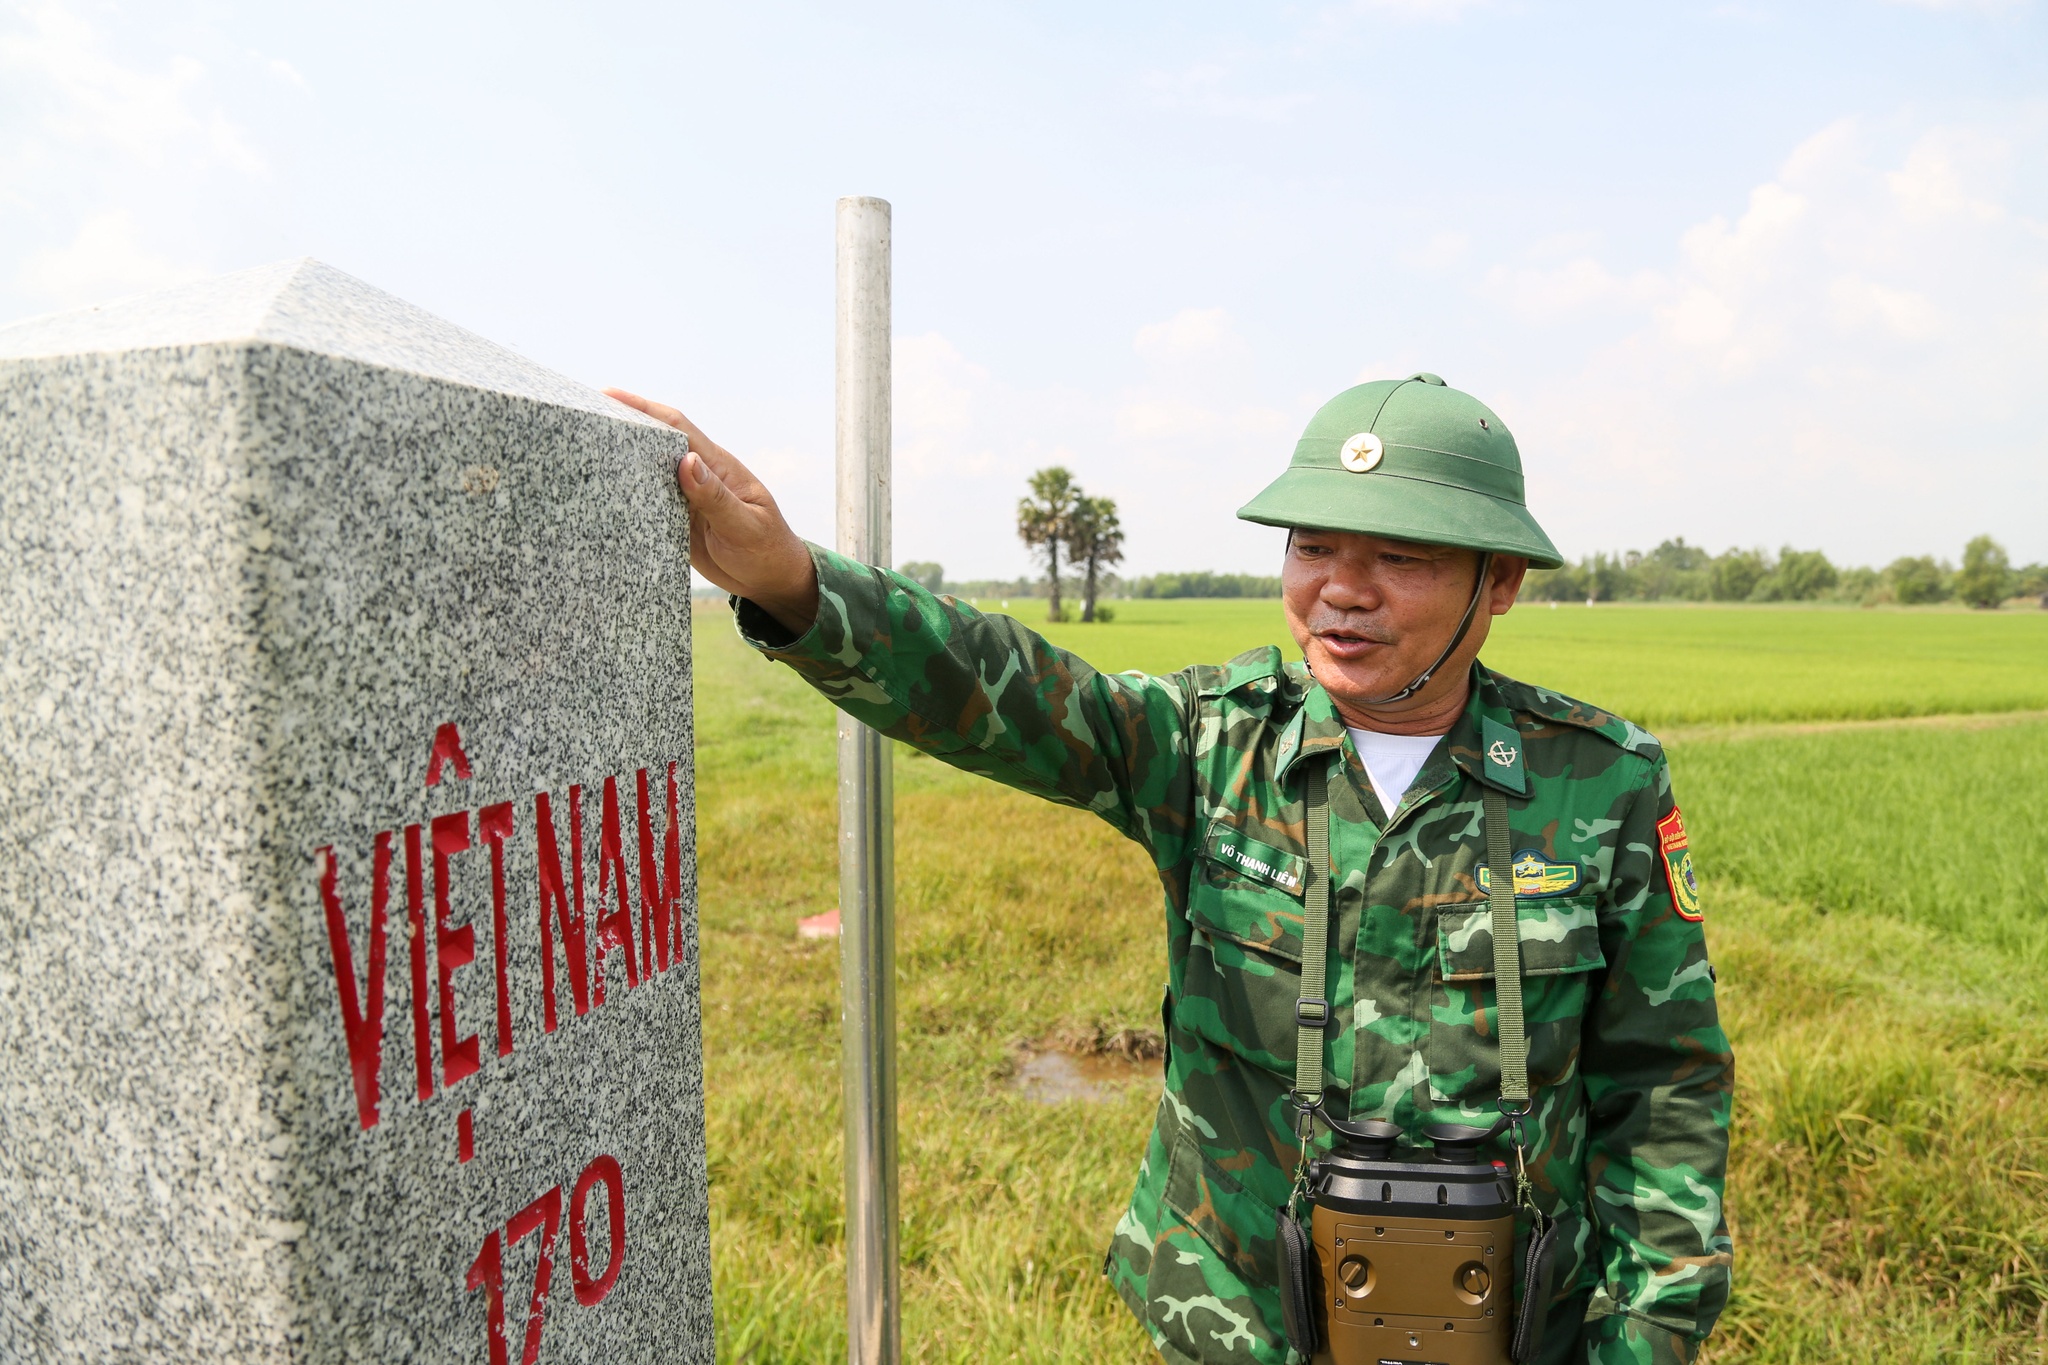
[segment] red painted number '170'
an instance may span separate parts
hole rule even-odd
[[[538,1233],[539,1253],[526,1315],[521,1365],[537,1365],[562,1216],[562,1187],[554,1186],[512,1216],[504,1228],[490,1230],[466,1275],[467,1291],[485,1290],[489,1365],[510,1365],[504,1293],[504,1251]],[[575,1183],[569,1204],[570,1270],[575,1301],[587,1308],[601,1303],[618,1281],[627,1247],[622,1169],[614,1157],[602,1153],[588,1164]],[[587,1225],[589,1196],[598,1183],[606,1187],[606,1225],[610,1244],[600,1273],[592,1274]]]

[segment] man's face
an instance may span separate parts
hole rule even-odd
[[[1481,606],[1461,645],[1419,694],[1393,706],[1373,709],[1366,702],[1402,690],[1445,649],[1472,598],[1480,555],[1472,550],[1412,543],[1357,533],[1297,529],[1292,533],[1283,570],[1283,596],[1290,627],[1314,673],[1350,723],[1439,709],[1462,702],[1470,665],[1487,636],[1491,617],[1509,610],[1528,565],[1521,557],[1496,556]]]

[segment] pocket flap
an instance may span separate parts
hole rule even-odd
[[[1188,915],[1198,928],[1214,936],[1298,963],[1301,957],[1304,922],[1301,888],[1307,872],[1306,859],[1244,836],[1239,832],[1221,824],[1212,826],[1189,889]]]
[[[1569,898],[1517,899],[1517,915],[1523,976],[1532,978],[1596,970],[1606,965],[1599,939],[1596,896]],[[1490,905],[1485,902],[1444,908],[1439,912],[1437,944],[1440,978],[1447,981],[1489,980],[1495,975]]]

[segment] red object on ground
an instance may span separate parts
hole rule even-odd
[[[836,908],[821,914],[799,919],[797,930],[800,938],[809,939],[834,938],[841,934],[840,911]]]

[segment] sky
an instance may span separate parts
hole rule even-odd
[[[1533,511],[1567,556],[1659,543],[1819,548],[1843,563],[1958,553],[1969,536],[1992,533],[2023,563],[2048,556],[2048,126],[2048,0],[1537,4],[1502,0],[1362,0],[1348,4],[440,4],[70,3],[0,0],[0,322],[90,304],[214,273],[310,255],[591,385],[619,384],[678,405],[768,481],[800,534],[832,535],[833,213],[838,195],[876,194],[894,205],[895,561],[937,560],[954,580],[1030,573],[1014,514],[1030,471],[1058,462],[1122,511],[1129,574],[1195,569],[1276,572],[1283,534],[1233,517],[1282,467],[1313,410],[1349,384],[1428,369],[1491,405],[1519,439]]]

